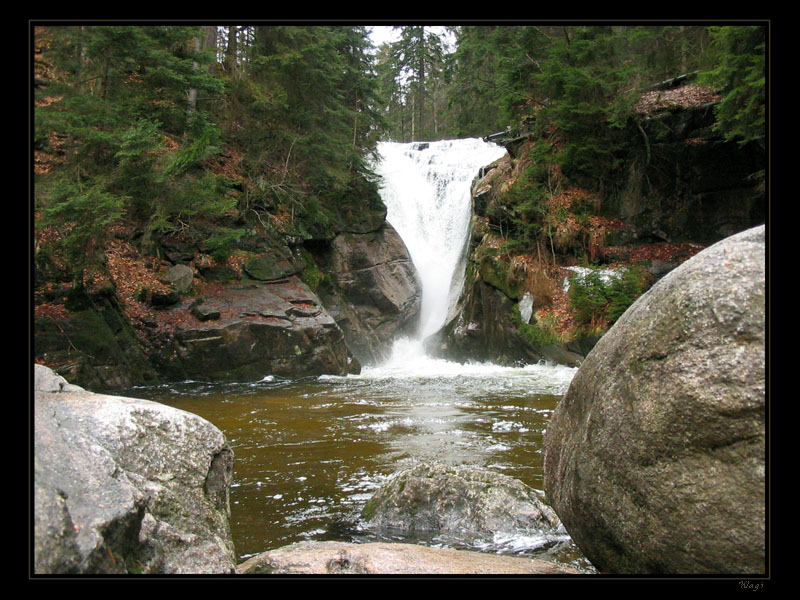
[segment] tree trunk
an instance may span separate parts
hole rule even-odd
[[[425,113],[425,41],[425,27],[420,27],[419,48],[418,73],[418,97],[419,123],[420,139],[425,136],[426,132]]]
[[[228,30],[228,34],[225,66],[232,77],[237,71],[237,34],[240,29],[235,26],[230,26]]]
[[[202,37],[198,37],[194,39],[195,50],[198,52],[211,48],[216,48],[216,43],[217,37],[216,26],[205,26]],[[188,93],[188,101],[191,112],[197,110],[197,100],[198,90],[195,88],[191,88]],[[216,58],[211,62],[207,68],[208,74],[213,74],[216,62]],[[199,68],[198,62],[192,62],[195,69]]]
[[[188,101],[190,112],[196,111],[197,105],[197,96],[198,92],[197,88],[190,88],[188,94]],[[202,40],[199,38],[195,38],[194,41],[195,50],[199,52],[202,48]],[[199,64],[195,61],[193,61],[193,68],[198,70]]]
[[[213,48],[215,52],[215,59],[208,65],[208,73],[213,74],[215,70],[216,64],[217,40],[217,26],[206,26],[204,29],[204,37],[202,43],[202,49],[209,49]]]

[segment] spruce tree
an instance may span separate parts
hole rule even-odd
[[[723,94],[723,99],[716,109],[718,127],[729,140],[736,140],[742,144],[755,140],[762,140],[765,135],[765,99],[766,77],[765,72],[766,28],[762,25],[750,25],[746,26],[723,26],[710,28],[712,43],[711,52],[715,67],[701,74],[702,81]]]
[[[197,198],[186,194],[185,186],[194,187],[203,174],[194,171],[198,163],[218,146],[216,127],[191,99],[191,90],[206,101],[222,91],[221,83],[205,67],[214,55],[198,51],[195,41],[202,30],[192,27],[114,25],[110,26],[54,26],[38,30],[40,80],[34,122],[37,147],[59,154],[61,160],[55,173],[37,179],[36,201],[43,218],[37,225],[51,225],[75,233],[64,237],[61,245],[79,277],[86,266],[87,247],[100,247],[113,221],[124,215],[144,228],[168,228],[176,226],[176,220],[190,213],[189,206]],[[181,149],[176,153],[167,151],[169,146]]]
[[[436,82],[440,80],[443,63],[443,47],[440,38],[424,26],[404,26],[397,28],[401,31],[400,39],[391,45],[392,66],[395,71],[395,79],[400,82],[404,90],[404,99],[410,122],[410,139],[423,140],[435,138],[433,107],[431,100]]]

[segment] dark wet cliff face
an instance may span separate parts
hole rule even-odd
[[[766,215],[765,178],[766,154],[763,146],[755,141],[744,145],[722,139],[714,129],[713,104],[675,111],[667,111],[642,119],[638,140],[634,139],[622,182],[617,193],[609,194],[604,200],[604,212],[623,221],[642,238],[676,242],[690,240],[708,245],[739,231],[763,223]]]
[[[337,236],[331,245],[314,248],[314,256],[321,269],[328,274],[328,283],[318,290],[322,303],[341,329],[348,347],[358,360],[365,363],[380,361],[388,355],[393,339],[403,335],[411,335],[418,327],[421,296],[421,284],[403,241],[391,225],[387,222],[379,230],[366,233],[343,233]]]
[[[621,264],[642,269],[649,285],[702,248],[733,234],[766,222],[765,170],[766,154],[758,141],[744,145],[726,140],[714,128],[714,103],[665,108],[641,114],[618,134],[620,143],[619,167],[604,181],[575,172],[564,173],[551,161],[559,155],[540,149],[549,145],[527,133],[507,141],[509,156],[483,169],[473,187],[473,228],[467,281],[458,304],[458,311],[429,342],[430,350],[448,358],[497,361],[506,363],[529,362],[543,358],[576,365],[607,328],[567,334],[560,328],[558,341],[520,322],[515,304],[529,291],[536,311],[567,299],[554,287],[561,285],[568,273],[557,274],[561,267],[578,264]],[[568,304],[559,305],[553,313],[570,309]],[[549,279],[549,290],[539,284]],[[535,319],[525,322],[535,327]]]

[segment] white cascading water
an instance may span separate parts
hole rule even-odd
[[[379,144],[378,150],[382,158],[377,169],[383,180],[381,196],[387,207],[387,220],[398,232],[405,243],[422,282],[422,300],[419,337],[423,338],[437,331],[444,324],[451,300],[460,291],[458,283],[463,270],[462,258],[470,231],[471,209],[470,186],[480,168],[502,157],[506,152],[503,147],[474,138],[403,144],[386,142]]]
[[[575,372],[573,368],[537,365],[515,368],[488,363],[464,364],[427,356],[423,339],[441,329],[461,291],[465,266],[465,258],[472,216],[471,184],[481,169],[503,156],[506,151],[503,147],[474,138],[430,142],[394,143],[385,141],[377,145],[381,160],[373,167],[382,180],[380,194],[387,207],[387,220],[397,231],[405,243],[422,283],[422,296],[420,324],[416,337],[395,340],[390,358],[381,365],[366,365],[360,375],[350,377],[361,379],[404,381],[411,384],[414,380],[435,378],[443,381],[466,376],[494,388],[519,385],[531,390],[529,378],[536,379],[535,387],[541,392],[563,393]]]
[[[376,167],[376,173],[382,177],[381,196],[387,207],[387,220],[398,232],[405,243],[422,283],[420,326],[416,338],[398,340],[394,345],[392,358],[380,368],[382,374],[413,372],[417,375],[463,370],[462,366],[426,357],[423,347],[423,340],[440,329],[447,317],[450,307],[460,292],[464,269],[464,254],[470,232],[471,208],[471,184],[481,168],[502,157],[506,152],[503,147],[475,138],[429,142],[396,143],[384,142],[379,144],[378,149],[381,158]]]

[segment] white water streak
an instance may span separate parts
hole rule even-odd
[[[563,394],[576,370],[567,367],[539,365],[514,368],[485,363],[462,364],[428,356],[424,349],[424,338],[438,331],[445,321],[451,306],[461,292],[472,213],[471,185],[481,168],[504,156],[505,148],[474,138],[423,143],[382,143],[377,147],[382,159],[374,168],[382,178],[381,196],[387,207],[387,219],[403,239],[422,282],[421,326],[416,339],[403,338],[395,341],[391,357],[381,365],[366,366],[360,375],[351,377],[361,379],[410,379],[441,378],[450,379],[467,377],[474,381],[482,380],[496,387],[511,375],[513,380],[534,382],[529,388]]]
[[[376,170],[383,179],[381,196],[387,207],[387,220],[398,232],[405,243],[422,282],[421,324],[419,334],[423,338],[439,330],[446,319],[451,300],[460,292],[460,279],[463,274],[463,255],[470,231],[471,211],[470,186],[480,168],[502,157],[506,152],[504,148],[475,138],[419,143],[381,143],[377,148],[382,158]]]

